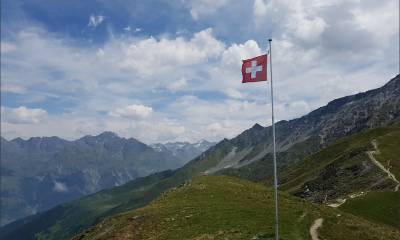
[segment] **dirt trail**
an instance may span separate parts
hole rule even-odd
[[[348,200],[344,198],[345,199],[338,199],[337,198],[336,203],[334,203],[328,204],[329,207],[336,208],[340,206],[346,202]]]
[[[393,180],[397,184],[394,190],[396,193],[399,189],[400,185],[400,183],[396,178],[390,171],[390,170],[386,168],[378,161],[376,159],[374,156],[380,154],[380,152],[378,148],[378,144],[376,140],[372,140],[372,142],[371,142],[375,149],[376,150],[371,151],[367,151],[367,153],[371,161],[378,167],[382,170],[387,173],[388,177]]]
[[[318,229],[319,228],[321,227],[323,222],[323,218],[319,218],[317,219],[316,219],[310,228],[310,230],[309,231],[312,238],[312,240],[319,240]]]
[[[374,151],[367,151],[367,153],[371,161],[378,167],[387,174],[389,178],[393,180],[397,185],[396,185],[394,190],[395,192],[399,191],[400,186],[400,182],[399,182],[394,174],[390,172],[390,170],[384,166],[378,161],[376,159],[374,155],[376,155],[380,154],[380,150],[379,150],[377,141],[375,139],[371,141],[371,143],[374,147]],[[334,208],[336,208],[340,206],[346,202],[347,201],[346,197],[341,199],[338,199],[333,203],[327,205]],[[360,192],[360,193],[351,194],[349,198],[355,198],[361,196],[365,194],[364,192]]]

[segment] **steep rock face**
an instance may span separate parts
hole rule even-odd
[[[96,136],[86,136],[75,141],[68,141],[55,137],[36,137],[25,140],[19,138],[9,141],[1,138],[1,160],[2,164],[1,173],[1,190],[2,214],[1,224],[47,209],[56,205],[103,189],[120,185],[130,180],[156,172],[168,169],[174,169],[182,165],[181,160],[177,158],[168,152],[158,152],[145,144],[133,138],[128,139],[122,138],[111,132],[106,132]]]

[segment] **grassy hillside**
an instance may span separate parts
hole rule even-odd
[[[373,222],[386,224],[400,229],[400,192],[371,192],[366,195],[351,199],[348,199],[339,209],[367,219]]]
[[[375,157],[385,166],[390,169],[390,171],[397,177],[398,181],[400,177],[400,130],[398,129],[383,135],[376,138],[378,145],[378,149],[380,150],[380,154],[376,154]],[[396,128],[400,128],[400,124],[398,124]]]
[[[186,183],[183,187],[172,189],[146,207],[120,214],[106,220],[94,227],[75,237],[74,239],[167,239],[171,240],[192,239],[270,239],[274,236],[273,219],[273,194],[272,190],[262,185],[231,177],[203,176],[194,178],[191,182]],[[279,194],[281,239],[310,239],[309,228],[317,218],[323,218],[324,222],[319,231],[320,239],[398,239],[400,231],[390,227],[382,226],[328,207],[312,204],[284,193]]]
[[[399,178],[400,154],[400,124],[390,126],[366,131],[342,139],[330,146],[306,158],[302,161],[280,172],[280,189],[287,191],[296,195],[313,201],[322,203],[341,198],[346,198],[350,194],[370,191],[395,190],[397,183],[388,177],[388,174],[383,171],[373,162],[367,152],[376,150],[371,141],[376,141],[379,152],[374,154],[375,158],[386,168]]]

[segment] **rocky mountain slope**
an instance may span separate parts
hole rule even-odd
[[[362,93],[337,99],[332,101],[325,106],[313,111],[302,117],[288,121],[281,121],[276,124],[278,160],[278,165],[282,167],[302,159],[306,156],[319,150],[331,144],[340,138],[365,130],[381,126],[386,126],[392,123],[400,121],[400,75],[398,75],[382,87]],[[256,124],[254,127],[248,130],[229,142],[226,157],[220,161],[216,167],[210,169],[210,172],[219,172],[223,174],[237,176],[257,181],[261,180],[270,174],[272,154],[271,153],[271,127],[263,128]]]
[[[5,236],[9,239],[33,239],[36,233],[44,238],[57,239],[66,239],[109,216],[144,206],[167,189],[178,186],[196,175],[219,174],[227,174],[262,182],[271,175],[271,129],[257,124],[231,140],[225,139],[188,163],[183,167],[174,171],[169,171],[143,178],[138,179],[116,188],[108,190],[59,206],[48,211],[22,220],[6,226],[1,229],[0,236]],[[288,121],[282,121],[276,124],[277,132],[278,156],[278,162],[280,169],[295,164],[306,157],[330,145],[340,138],[365,130],[389,125],[400,120],[400,76],[397,76],[383,87],[363,93],[338,99],[300,118]]]
[[[363,132],[341,139],[334,144],[306,158],[302,161],[287,168],[282,170],[280,176],[280,189],[287,191],[297,196],[319,203],[340,203],[354,196],[362,195],[368,192],[375,191],[398,191],[400,184],[397,178],[400,178],[400,124],[396,124],[391,126],[379,128]],[[370,156],[372,151],[375,156]]]
[[[168,191],[146,207],[132,211],[129,211],[107,219],[73,238],[74,240],[105,239],[157,239],[161,240],[202,239],[272,239],[274,235],[274,217],[273,190],[262,185],[230,177],[203,176],[194,178],[183,186]],[[310,240],[310,231],[316,220],[320,219],[321,225],[315,228],[315,236],[319,239],[341,240],[346,239],[393,239],[397,239],[400,234],[400,230],[368,221],[359,217],[328,207],[309,203],[281,192],[279,196],[280,202],[280,239]]]
[[[118,186],[128,181],[167,169],[174,169],[180,167],[186,162],[200,154],[201,151],[207,148],[208,144],[188,144],[181,147],[175,146],[173,151],[166,149],[162,151],[157,151],[153,148],[133,138],[128,139],[122,138],[111,132],[105,132],[97,136],[86,136],[75,141],[67,141],[57,137],[36,137],[25,140],[19,138],[9,141],[1,138],[1,207],[2,211],[1,218],[2,225],[16,219],[48,209],[58,204],[107,188]],[[174,146],[171,142],[168,146]]]

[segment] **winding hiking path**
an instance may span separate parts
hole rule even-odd
[[[378,143],[375,138],[374,140],[370,141],[374,148],[374,150],[366,152],[371,161],[379,168],[386,173],[387,173],[388,177],[392,180],[397,184],[394,189],[395,192],[399,191],[400,186],[400,182],[399,181],[394,174],[390,172],[390,170],[377,160],[376,159],[374,155],[376,155],[380,154],[380,151],[378,147]],[[329,204],[327,205],[334,208],[336,208],[340,206],[346,202],[348,200],[345,198],[341,199],[337,199],[336,201],[338,202]],[[350,195],[350,198],[353,198],[358,197],[364,195],[364,192],[362,192],[358,194],[354,194]]]
[[[388,177],[397,183],[394,190],[396,192],[398,191],[400,186],[400,182],[396,179],[395,175],[391,173],[389,169],[385,168],[379,161],[378,162],[374,156],[380,154],[380,152],[378,148],[378,144],[376,140],[375,139],[371,141],[371,142],[375,149],[376,150],[371,151],[367,151],[367,153],[371,161],[378,167],[382,170],[387,173]]]
[[[319,240],[318,229],[319,228],[322,226],[323,222],[323,218],[319,218],[317,219],[316,219],[310,228],[310,230],[309,231],[312,238],[312,240]]]

